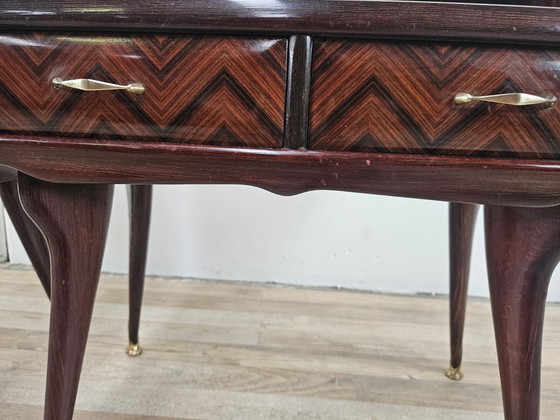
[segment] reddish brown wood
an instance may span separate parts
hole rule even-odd
[[[307,147],[307,138],[311,72],[312,48],[312,41],[309,36],[297,35],[291,37],[289,41],[288,56],[288,72],[285,116],[284,147],[294,149]]]
[[[129,191],[130,234],[129,281],[129,322],[128,329],[130,342],[134,344],[138,344],[139,340],[138,334],[144,285],[151,214],[152,198],[152,185],[131,185]]]
[[[88,185],[52,184],[19,174],[19,191],[24,208],[45,235],[51,255],[52,277],[51,311],[45,408],[45,420],[62,420],[71,419],[74,406],[91,317],[97,284],[99,277],[111,206],[113,187],[108,185]]]
[[[560,61],[560,51],[554,49],[424,44],[390,42],[336,41],[315,41],[310,119],[309,149],[433,154],[547,158],[560,158],[560,106],[515,106],[475,102],[460,106],[454,104],[454,96],[460,92],[482,95],[523,92],[545,97],[552,96],[560,97],[560,87],[557,82],[560,70],[554,63]]]
[[[49,252],[44,238],[41,232],[25,212],[20,202],[16,179],[8,182],[0,183],[0,197],[32,264],[47,295],[50,296],[50,271]]]
[[[560,258],[560,207],[542,208],[521,208],[490,206],[485,208],[486,242],[491,301],[495,329],[505,414],[507,420],[539,419],[540,374],[541,362],[542,331],[547,291],[550,277]]]
[[[284,108],[286,85],[286,39],[173,36],[169,35],[116,36],[20,33],[4,35],[0,39],[0,125],[0,132],[27,134],[43,134],[100,139],[181,142],[230,146],[281,147],[283,140]],[[123,91],[83,92],[67,88],[57,89],[51,81],[57,77],[67,80],[87,78],[124,85],[134,82],[141,82],[146,88],[144,95],[137,95]]]
[[[290,150],[259,150],[181,145],[147,144],[120,142],[87,142],[78,139],[0,139],[0,164],[12,165],[33,176],[53,182],[96,183],[157,183],[240,184],[253,185],[281,194],[290,195],[318,189],[340,190],[460,202],[530,206],[548,206],[560,204],[559,163],[555,161],[535,160],[452,157]]]
[[[560,10],[552,8],[450,3],[446,4],[424,2],[352,0],[265,0],[246,2],[226,0],[177,0],[170,6],[169,0],[59,0],[55,1],[19,0],[4,0],[0,4],[0,29],[54,29],[129,31],[153,31],[157,32],[178,31],[184,33],[200,32],[237,34],[244,33],[339,35],[354,37],[374,37],[450,39],[461,40],[467,39],[485,42],[507,42],[560,43],[558,24],[560,20]],[[555,0],[534,0],[530,3],[553,5],[557,4]],[[510,4],[527,4],[525,0],[505,0]]]
[[[478,205],[462,203],[449,203],[449,238],[450,260],[450,347],[451,353],[450,366],[455,369],[460,369],[462,358],[462,345],[466,311],[466,306],[472,247],[475,223],[479,207]]]
[[[367,102],[375,104],[371,114],[394,123],[380,131],[392,134],[380,150],[399,151],[392,142],[405,142],[405,151],[420,152],[411,141],[420,142],[422,153],[475,153],[538,157],[557,156],[558,118],[520,110],[521,117],[491,121],[476,107],[466,107],[468,123],[436,120],[439,105],[403,103],[403,94],[428,89],[423,98],[435,98],[442,88],[461,80],[460,63],[483,67],[477,60],[484,56],[501,87],[531,87],[553,86],[557,73],[545,61],[558,62],[555,50],[543,50],[541,45],[560,45],[560,10],[548,8],[413,2],[286,0],[242,3],[225,0],[180,0],[172,3],[161,0],[88,1],[60,0],[53,2],[4,0],[0,5],[0,29],[9,45],[2,52],[5,71],[0,76],[0,124],[5,124],[0,142],[0,162],[45,180],[75,183],[237,183],[254,185],[287,195],[319,188],[499,205],[544,206],[560,204],[559,162],[548,160],[476,158],[291,150],[244,150],[240,148],[191,146],[177,143],[188,142],[278,148],[282,141],[284,99],[285,39],[289,34],[375,38],[370,45],[380,45],[380,39],[445,40],[540,45],[539,49],[504,58],[498,54],[508,49],[489,46],[485,51],[454,45],[430,49],[411,43],[408,50],[391,51],[383,60],[411,66],[401,73],[416,71],[426,83],[416,85],[413,79],[394,87],[404,77],[385,77],[383,85],[388,92],[382,104],[366,88]],[[54,248],[58,239],[55,273],[47,413],[49,419],[70,417],[89,320],[105,222],[107,186],[54,186],[27,178],[27,195]],[[542,305],[543,276],[534,276],[540,303],[534,304],[531,287],[513,275],[513,286],[495,274],[493,288],[507,295],[499,299],[493,291],[494,312],[511,318],[496,317],[507,415],[514,419],[534,415],[538,391],[535,353],[529,353],[525,367],[518,348],[534,350],[540,338],[538,322],[530,329],[532,306]],[[133,97],[121,92],[98,96],[59,90],[50,95],[50,71],[60,71],[58,66],[89,71],[88,77],[109,76],[121,84],[149,74],[151,96]],[[228,64],[241,51],[230,44],[244,40],[258,41],[257,61],[240,60],[237,68],[220,72],[218,48],[228,50]],[[85,34],[37,37],[30,32],[13,35],[13,30],[39,29],[116,30],[113,36]],[[185,92],[172,84],[186,80],[190,63],[197,65],[198,76],[188,84],[199,88],[196,98],[177,107],[172,98]],[[183,42],[210,39],[192,34],[196,32],[214,34],[207,53],[188,62],[179,60],[190,50]],[[346,127],[338,120],[346,114],[338,109],[322,132],[327,143],[344,138]],[[298,92],[292,77],[288,95],[292,111],[284,127],[302,129],[304,116],[293,111]],[[282,89],[266,85],[261,96],[252,94],[254,79],[271,76],[264,69],[273,69]],[[85,251],[79,215],[92,224],[94,252]],[[522,70],[537,77],[527,82],[522,75],[506,73],[495,62],[507,67],[517,60],[518,65],[535,66]],[[77,272],[80,257],[86,274],[82,283],[68,280]],[[476,67],[473,73],[485,88],[493,84]],[[546,252],[547,244],[531,248],[528,260],[517,254],[518,261],[536,261],[532,248]],[[133,30],[168,34],[164,35],[119,35]],[[369,128],[368,112],[353,112],[367,123],[360,129]],[[551,215],[532,225],[545,226],[556,217]],[[492,238],[510,229],[490,227]],[[351,69],[358,74],[368,69],[369,62]],[[267,97],[269,90],[280,91],[277,102]],[[307,48],[291,56],[309,59]],[[232,34],[265,37],[224,39]],[[292,61],[292,68],[306,69],[304,64]],[[514,225],[525,226],[518,213]],[[510,254],[501,249],[496,261]],[[245,116],[234,124],[236,112]],[[525,312],[518,303],[529,301]],[[104,38],[103,53],[96,49]],[[533,242],[543,244],[547,234]],[[65,47],[75,41],[80,48]],[[357,106],[355,96],[347,106]],[[15,77],[8,67],[20,70]],[[214,70],[214,79],[203,81]],[[533,216],[542,210],[526,210]],[[73,239],[64,243],[63,233]],[[302,145],[286,141],[289,147]],[[365,58],[357,53],[357,63]],[[211,112],[221,108],[218,117]],[[74,215],[62,222],[68,212]],[[67,252],[72,258],[64,264]],[[519,238],[512,248],[519,249]]]

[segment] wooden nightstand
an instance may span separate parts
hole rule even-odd
[[[45,234],[52,257],[52,308],[45,418],[66,419],[72,415],[104,245],[113,184],[192,183],[249,184],[288,196],[317,188],[485,204],[490,284],[506,415],[510,419],[538,419],[542,320],[549,277],[560,256],[560,166],[557,161],[560,123],[554,97],[560,96],[558,57],[560,8],[448,3],[364,1],[294,1],[232,2],[225,0],[163,2],[123,1],[112,4],[80,1],[32,2],[5,0],[0,7],[0,52],[4,60],[0,67],[0,163],[20,170],[19,189],[23,206]],[[531,105],[526,107],[465,100],[469,96],[509,95],[477,99]],[[85,93],[74,88],[100,91]]]

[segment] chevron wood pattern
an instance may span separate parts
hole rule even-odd
[[[107,36],[21,33],[0,36],[0,132],[41,135],[74,136],[96,139],[119,139],[255,147],[281,147],[283,134],[286,68],[286,40],[237,37],[154,35],[128,36]],[[139,82],[145,84],[146,92],[141,96],[122,91],[86,92],[54,87],[52,81],[56,76],[65,79],[89,78],[120,84]]]
[[[370,151],[381,152],[546,158],[560,158],[560,105],[547,109],[540,106],[519,107],[493,104],[475,103],[459,106],[454,105],[453,99],[456,93],[465,92],[477,95],[522,92],[543,96],[552,95],[560,98],[560,49],[484,46],[442,45],[398,42],[374,42],[323,40],[315,42],[312,78],[309,148],[321,150]]]

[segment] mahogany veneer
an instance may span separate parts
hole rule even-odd
[[[315,41],[310,119],[309,149],[330,150],[434,154],[545,158],[560,158],[560,105],[549,108],[542,106],[516,106],[475,102],[459,106],[454,104],[454,96],[460,92],[482,95],[523,92],[545,97],[552,96],[560,97],[560,50],[556,49],[435,44],[322,40]]]
[[[451,352],[450,363],[450,370],[446,375],[452,379],[462,379],[462,374],[460,370],[462,358],[462,346],[465,321],[468,286],[475,223],[479,208],[477,205],[461,203],[449,203],[449,234],[450,298],[449,302],[450,314],[450,348]]]
[[[51,308],[46,399],[44,419],[49,420],[63,420],[72,418],[81,368],[83,360],[106,239],[113,193],[113,185],[89,185],[51,184],[20,174],[19,179],[19,191],[23,207],[45,236],[51,254]]]
[[[477,4],[449,3],[442,6],[442,0],[433,3],[421,1],[329,0],[264,0],[245,2],[226,0],[175,0],[171,6],[168,0],[32,0],[3,0],[0,4],[0,27],[11,29],[57,30],[134,31],[198,33],[243,34],[251,33],[332,35],[358,37],[464,40],[483,42],[560,44],[558,25],[560,18],[560,8],[528,7],[511,6],[531,4],[546,6],[558,5],[558,0],[485,0],[481,3],[506,3],[502,4]],[[91,7],[101,2],[101,8]]]
[[[99,139],[119,139],[259,147],[282,147],[283,139],[287,41],[282,39],[173,36],[175,35],[105,36],[86,34],[44,34],[21,33],[1,36],[0,44],[0,133],[38,134]],[[85,92],[64,88],[58,89],[51,82],[56,76],[66,80],[88,78],[118,84],[143,83],[146,93],[138,95],[122,91]]]
[[[20,193],[28,213],[44,233],[52,256],[52,310],[45,418],[71,419],[103,247],[111,192],[108,183],[238,183],[258,186],[284,195],[319,189],[332,189],[486,204],[489,270],[506,416],[508,420],[537,419],[543,305],[550,273],[560,254],[560,207],[534,208],[560,205],[559,119],[558,108],[514,108],[480,104],[457,107],[451,102],[456,93],[486,94],[519,91],[542,96],[559,95],[557,83],[560,8],[378,1],[264,0],[255,4],[225,0],[182,0],[172,3],[163,0],[83,1],[58,0],[54,2],[5,0],[0,6],[0,55],[0,163],[26,173],[20,176]],[[124,92],[83,93],[52,87],[52,78],[96,78],[121,84],[143,82],[147,93],[138,97]],[[99,35],[99,31],[119,32],[134,31],[137,35]],[[93,30],[97,33],[61,35],[62,31]],[[465,291],[456,289],[455,300],[462,304]],[[7,31],[48,30],[42,35]],[[459,329],[463,316],[460,310],[454,318]],[[513,47],[490,45],[498,41]]]

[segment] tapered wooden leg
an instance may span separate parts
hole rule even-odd
[[[44,234],[50,251],[52,271],[51,284],[51,309],[45,411],[45,420],[62,420],[71,419],[76,398],[78,385],[99,276],[109,220],[112,198],[113,187],[109,185],[77,185],[55,184],[41,181],[22,174],[19,178],[19,190],[22,203],[27,212]]]
[[[560,258],[560,207],[544,208],[519,208],[495,206],[486,206],[485,211],[486,241],[490,293],[498,355],[505,416],[506,420],[538,420],[539,414],[542,332],[546,298],[550,277]]]
[[[129,345],[125,352],[130,356],[137,356],[142,353],[142,349],[139,344],[139,326],[145,274],[151,213],[152,197],[152,185],[131,185],[129,190],[130,234],[129,281]]]
[[[0,186],[0,196],[8,213],[16,231],[39,278],[48,297],[50,297],[50,266],[48,249],[44,238],[41,232],[25,212],[21,204],[17,188],[17,180],[1,183]]]
[[[466,310],[466,306],[472,247],[475,223],[480,205],[459,203],[449,203],[449,239],[450,261],[450,348],[451,352],[450,365],[446,373],[449,378],[455,380],[460,380],[463,376],[461,369],[462,353],[462,345]]]

